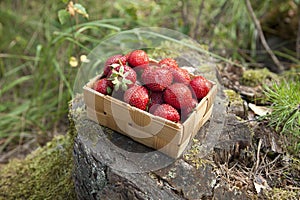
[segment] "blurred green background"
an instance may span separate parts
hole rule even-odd
[[[27,0],[0,0],[0,7],[0,152],[9,151],[17,145],[31,142],[43,145],[55,135],[65,133],[68,127],[68,103],[72,96],[73,84],[80,62],[81,55],[86,55],[100,42],[111,35],[121,31],[139,27],[157,26],[176,30],[190,36],[200,43],[208,46],[211,51],[224,57],[240,63],[246,68],[261,67],[265,66],[276,71],[270,62],[262,63],[266,55],[260,46],[257,32],[248,12],[245,1],[227,0],[210,1],[198,0],[189,1],[165,0],[113,0],[109,1],[99,0],[74,1],[74,4],[83,6],[90,18],[85,17],[84,9],[78,12],[73,16],[61,16],[64,24],[60,23],[58,16],[59,11],[67,9],[68,1],[63,0],[49,1]],[[298,24],[298,1],[288,0],[251,0],[256,15],[262,24],[267,37],[277,50],[275,53],[282,58],[287,69],[299,64],[295,48]],[[62,11],[61,15],[67,13]]]

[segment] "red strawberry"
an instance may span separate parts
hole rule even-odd
[[[110,95],[113,97],[119,100],[123,101],[124,97],[124,95],[125,91],[121,89],[117,90],[113,90],[112,94]]]
[[[156,67],[148,67],[143,73],[141,77],[141,78],[143,82],[149,90],[154,91],[162,91],[167,87],[172,84],[173,78],[172,73],[171,71],[164,68]]]
[[[167,119],[174,122],[178,122],[180,120],[180,116],[178,112],[175,108],[168,104],[161,104],[163,105],[159,105],[156,109],[153,114],[160,117]]]
[[[190,101],[192,100],[192,93],[189,87],[182,83],[175,83],[165,89],[163,96],[164,101],[172,106],[177,109],[182,109],[188,106]]]
[[[150,67],[148,64],[146,65],[141,65],[133,68],[135,72],[136,72],[139,77],[140,77],[143,72]]]
[[[103,78],[98,80],[94,83],[93,88],[93,89],[105,95],[110,95],[112,92],[113,85],[111,81],[106,78]]]
[[[196,106],[197,106],[198,102],[196,99],[192,99],[185,108],[181,110],[182,121],[184,121],[188,118],[190,114]]]
[[[212,86],[212,85],[207,79],[200,75],[195,77],[190,81],[190,86],[191,88],[194,92],[197,98],[197,99],[201,99],[206,96]]]
[[[125,91],[124,96],[124,101],[129,104],[142,110],[146,110],[149,100],[149,96],[148,91],[145,87],[137,85],[134,85],[134,86]]]
[[[153,113],[158,106],[162,104],[163,104],[163,93],[161,92],[151,92],[150,97],[149,108],[149,112],[153,114]]]
[[[177,61],[171,58],[164,58],[166,59],[161,59],[163,60],[159,61],[159,65],[161,65],[161,67],[165,67],[170,69],[171,68],[178,68],[178,64]]]
[[[153,104],[152,106],[148,108],[148,112],[152,114],[154,114],[155,111],[158,107],[159,106],[162,104]]]
[[[114,90],[119,90],[120,88],[125,91],[127,88],[132,87],[135,83],[137,79],[137,76],[135,71],[130,67],[126,65],[119,65],[112,69],[107,76],[109,80],[111,80],[114,86]]]
[[[187,85],[190,83],[191,79],[189,74],[187,70],[183,69],[178,67],[179,68],[173,68],[169,69],[173,72],[172,73],[174,80],[174,82],[183,83]]]
[[[128,53],[123,56],[127,59],[125,60],[128,61],[129,56],[131,52]]]
[[[124,65],[126,64],[126,60],[127,60],[126,56],[119,54],[115,55],[114,55],[110,57],[109,57],[105,63],[104,69],[103,72],[103,76],[107,76],[111,70],[112,68],[111,64],[117,64]]]
[[[146,52],[142,50],[135,50],[131,52],[128,57],[128,61],[127,59],[129,65],[134,68],[135,67],[143,65],[148,65],[149,63],[149,58]]]

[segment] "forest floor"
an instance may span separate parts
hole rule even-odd
[[[240,148],[235,148],[232,153],[222,165],[218,165],[224,170],[223,178],[233,185],[232,187],[244,188],[248,194],[251,193],[260,198],[275,199],[298,199],[300,196],[300,162],[299,155],[295,154],[290,154],[288,150],[290,147],[286,136],[275,131],[274,128],[270,127],[267,120],[259,120],[260,116],[264,116],[266,113],[271,111],[264,101],[264,96],[262,87],[271,83],[271,80],[278,79],[277,74],[272,73],[266,69],[250,70],[245,71],[244,69],[230,65],[225,65],[220,68],[220,72],[222,83],[227,90],[227,95],[233,100],[231,105],[229,105],[229,109],[242,119],[253,131],[252,140],[249,148],[244,149]]]

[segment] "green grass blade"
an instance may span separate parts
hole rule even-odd
[[[0,91],[0,96],[4,95],[3,94],[17,85],[24,83],[24,82],[29,80],[32,79],[33,76],[32,75],[28,75],[17,79],[1,88]]]
[[[19,66],[15,67],[10,70],[6,72],[5,71],[4,77],[7,77],[17,75],[17,71],[18,72],[25,69],[31,62],[27,62]]]
[[[56,61],[58,60],[53,59],[52,61],[54,65],[56,70],[59,74],[60,77],[63,81],[66,86],[68,91],[71,96],[73,96],[73,92],[71,87],[66,77],[65,76],[65,75],[61,69],[58,62]]]

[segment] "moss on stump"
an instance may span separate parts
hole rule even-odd
[[[69,134],[65,136],[58,136],[56,137],[44,147],[38,149],[29,155],[23,160],[13,160],[7,165],[0,170],[0,199],[7,199],[5,200],[14,199],[76,199],[72,177],[73,161],[72,151],[73,147],[73,137]]]

